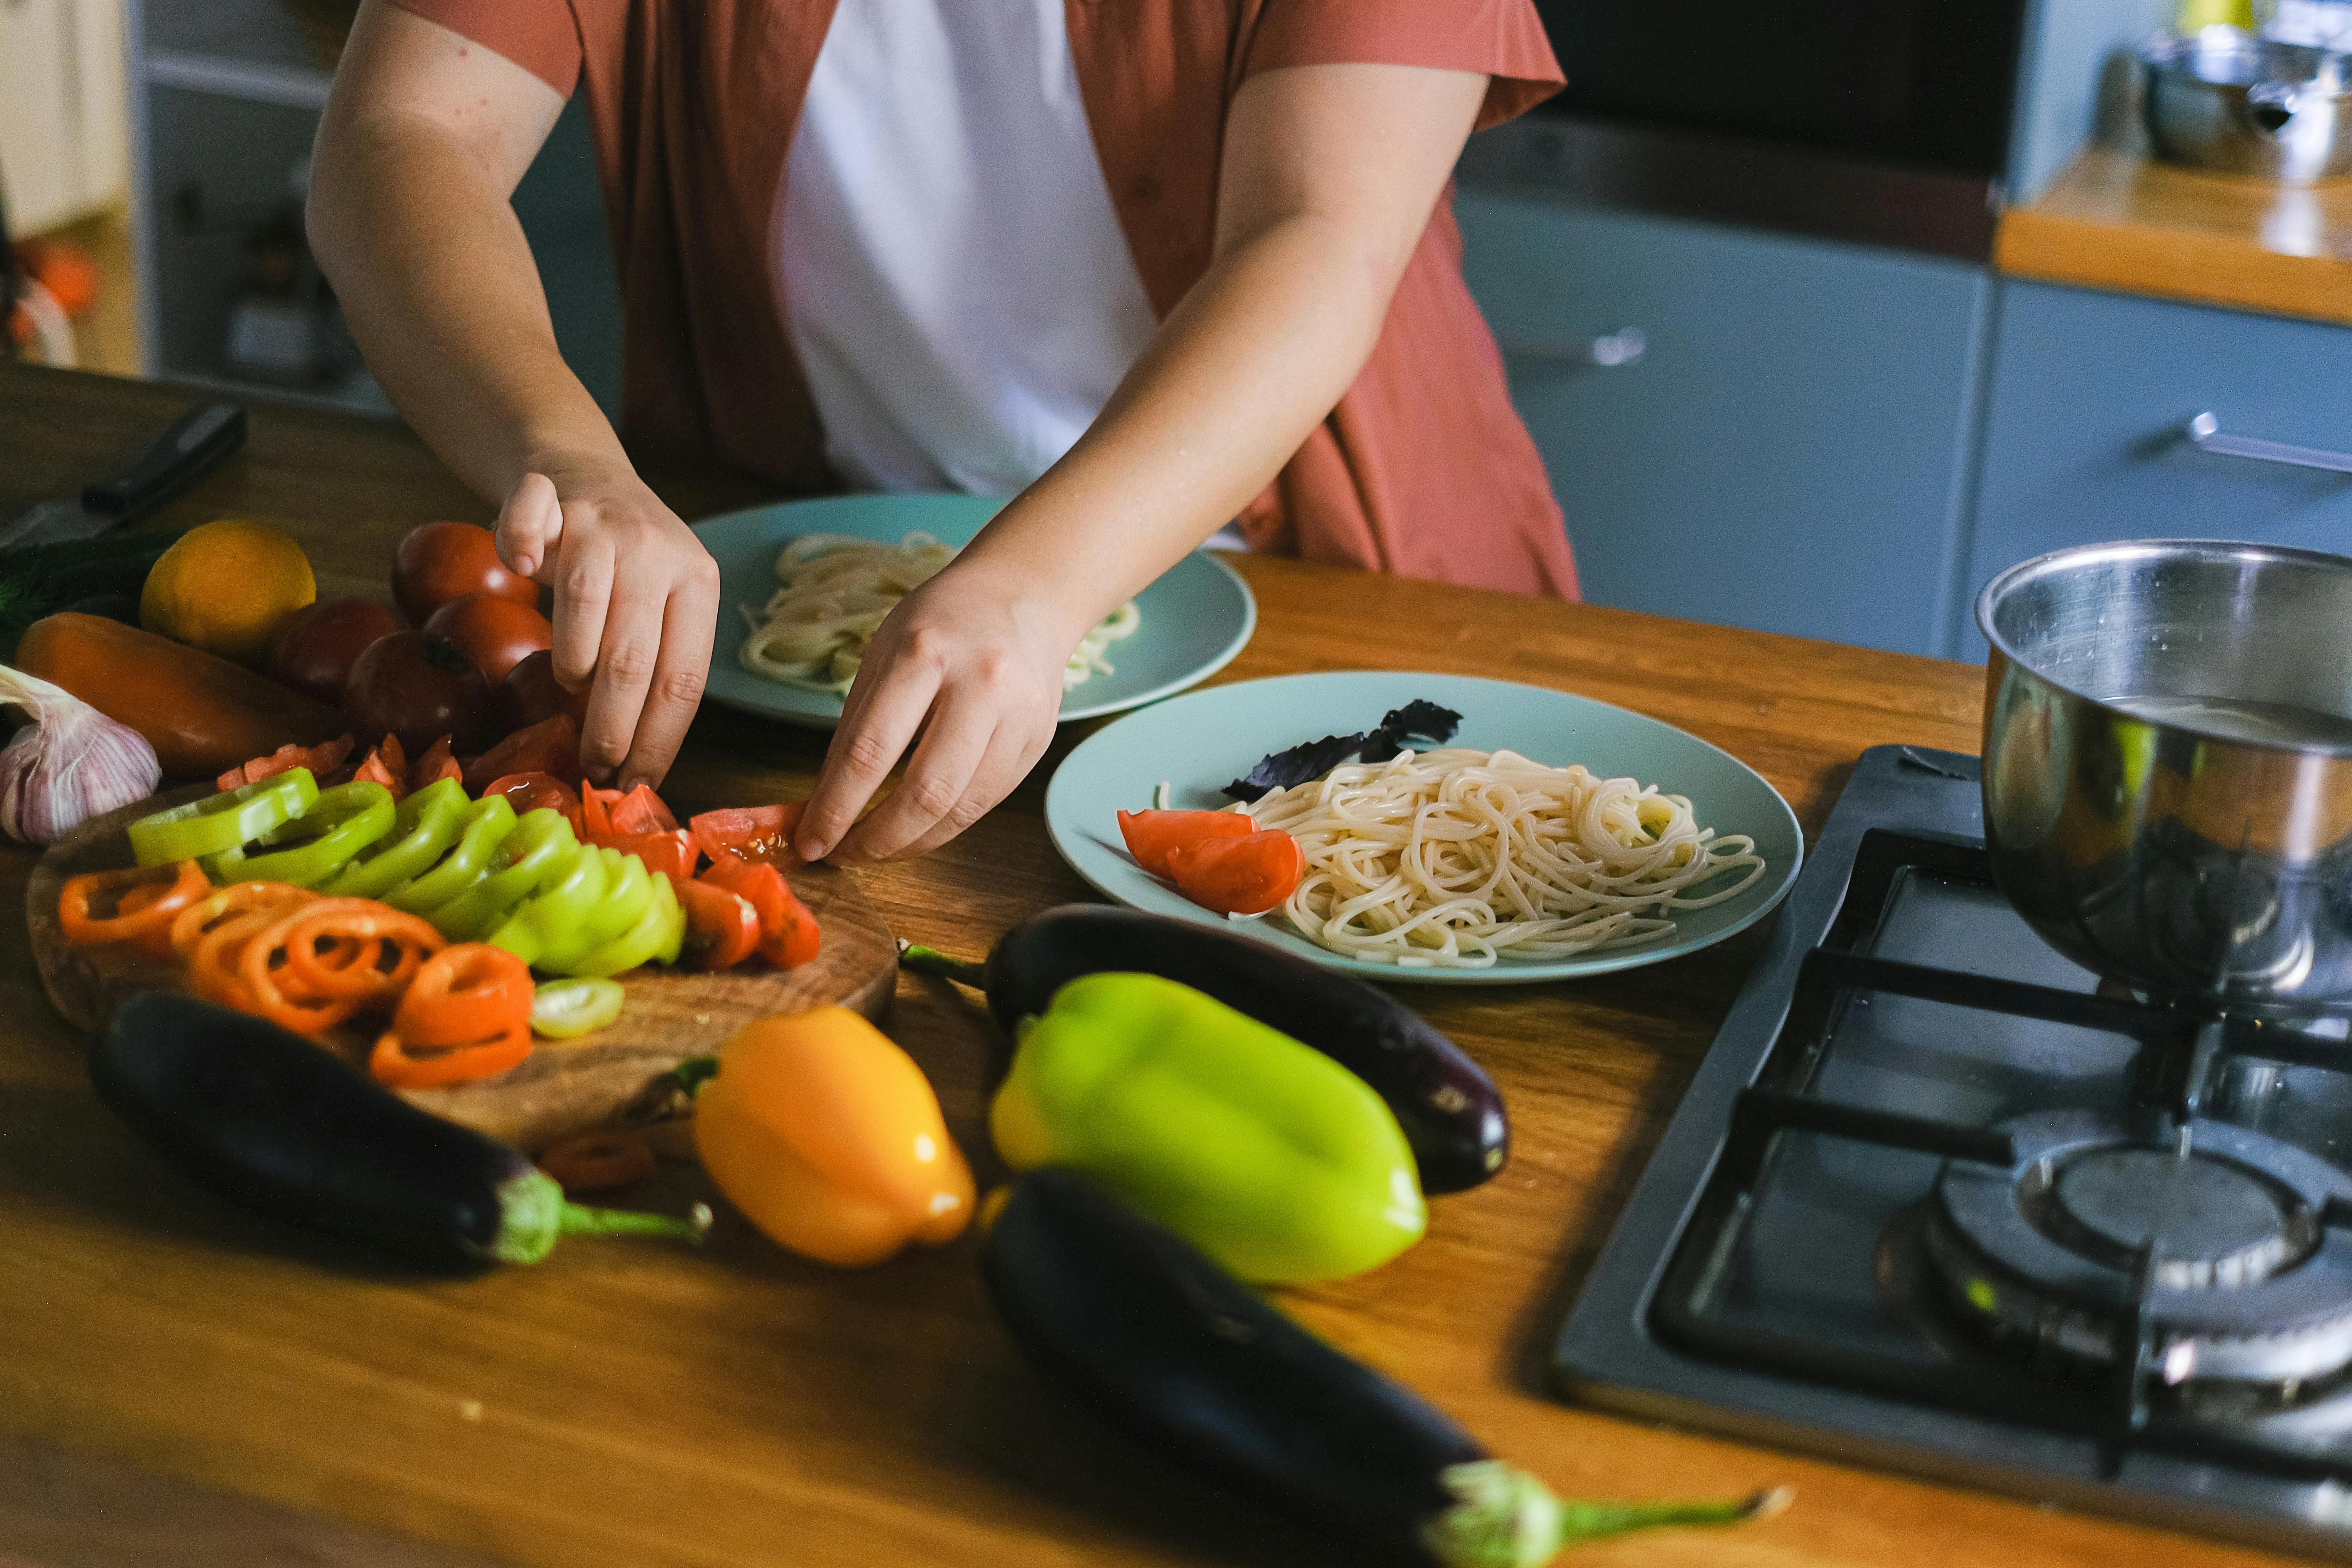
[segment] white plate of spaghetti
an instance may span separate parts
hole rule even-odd
[[[707,520],[694,526],[720,569],[722,596],[708,688],[710,699],[730,707],[812,727],[832,729],[868,640],[899,596],[944,565],[1003,503],[995,499],[947,494],[837,496],[761,507]],[[1071,656],[1061,717],[1066,721],[1121,711],[1195,685],[1230,661],[1247,642],[1256,621],[1254,599],[1237,574],[1213,553],[1192,554],[1096,627]]]
[[[1378,671],[1305,675],[1220,686],[1156,705],[1104,728],[1070,752],[1049,784],[1045,809],[1055,847],[1090,885],[1128,906],[1247,932],[1328,966],[1388,981],[1504,984],[1592,975],[1661,962],[1717,942],[1764,918],[1793,884],[1803,852],[1795,814],[1765,780],[1728,753],[1656,720],[1569,693],[1463,676]],[[1241,810],[1298,838],[1307,871],[1288,900],[1264,916],[1242,921],[1208,911],[1136,863],[1122,840],[1116,813],[1159,805],[1191,810]],[[1374,729],[1389,712],[1420,700],[1460,713],[1460,731],[1444,742],[1372,761],[1344,760],[1305,781],[1241,803],[1224,791],[1263,758],[1327,733]]]

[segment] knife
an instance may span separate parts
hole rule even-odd
[[[197,406],[180,418],[133,461],[115,474],[84,488],[79,496],[39,501],[0,528],[0,552],[96,536],[148,512],[243,445],[247,426],[245,409],[233,404],[215,403]]]

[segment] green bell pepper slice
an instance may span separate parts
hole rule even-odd
[[[601,977],[618,973],[656,960],[665,944],[673,944],[683,937],[678,926],[683,915],[666,877],[646,873],[649,884],[642,915],[630,930],[596,948],[568,967],[574,975]],[[636,857],[629,856],[626,859],[644,870]]]
[[[1065,984],[1044,1014],[1024,1021],[1010,1070],[991,1108],[991,1130],[999,1152],[1014,1170],[1068,1164],[1090,1172],[1241,1278],[1267,1284],[1343,1279],[1384,1263],[1420,1238],[1426,1215],[1412,1155],[1392,1114],[1371,1088],[1328,1057],[1203,994],[1166,979],[1139,973],[1095,973]]]
[[[248,855],[247,846],[203,859],[201,865],[218,882],[274,881],[312,889],[336,876],[362,849],[383,837],[394,826],[397,808],[388,787],[373,781],[355,781],[321,791],[308,812],[262,835],[255,844],[272,852]]]
[[[459,894],[426,914],[440,934],[454,942],[478,941],[489,932],[527,899],[545,887],[564,868],[563,852],[578,844],[568,819],[552,808],[541,807],[524,814],[496,847],[482,873]]]
[[[378,899],[430,868],[457,840],[468,800],[457,780],[444,778],[401,799],[389,832],[344,868],[338,876],[320,889],[326,896]]]
[[[604,896],[607,877],[605,862],[594,846],[574,844],[551,886],[517,909],[485,940],[519,956],[527,963],[540,967],[551,940],[570,934]]]
[[[297,766],[266,779],[139,819],[129,826],[128,835],[137,866],[144,868],[217,855],[238,849],[271,830],[307,813],[320,798],[315,778],[309,769]]]
[[[625,1006],[625,990],[619,983],[606,978],[577,978],[550,981],[536,986],[530,1016],[530,1026],[535,1033],[552,1038],[574,1038],[605,1026],[616,1020]]]
[[[577,967],[588,956],[634,931],[653,903],[652,878],[640,858],[606,847],[597,850],[604,863],[607,879],[603,897],[573,928],[551,937],[539,963],[551,972],[567,974],[582,972]]]
[[[656,900],[666,910],[668,921],[668,929],[652,961],[664,965],[674,965],[679,958],[688,922],[671,879],[667,874],[657,873],[653,876]]]
[[[494,795],[470,804],[463,814],[457,845],[435,867],[384,895],[383,900],[394,908],[422,916],[461,893],[485,868],[494,849],[513,827],[517,819],[510,802],[504,795]]]

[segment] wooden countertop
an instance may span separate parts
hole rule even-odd
[[[0,851],[0,1554],[9,1568],[223,1568],[265,1562],[546,1565],[1340,1563],[1344,1555],[1116,1437],[1030,1373],[988,1313],[965,1241],[858,1273],[805,1264],[725,1220],[703,1252],[575,1240],[541,1265],[453,1283],[388,1274],[210,1199],[148,1156],[89,1095],[79,1047],[42,999],[21,929],[27,852]],[[1737,1532],[1667,1531],[1581,1550],[1577,1563],[1832,1568],[1934,1561],[1949,1568],[2079,1568],[2126,1562],[2241,1568],[2281,1560],[2188,1538],[1570,1408],[1542,1392],[1547,1343],[1760,945],[1759,932],[1684,960],[1581,984],[1407,994],[1496,1075],[1516,1121],[1513,1163],[1486,1188],[1434,1202],[1427,1240],[1369,1278],[1285,1296],[1304,1321],[1446,1407],[1492,1447],[1570,1495],[1732,1494],[1792,1482],[1794,1509]],[[1223,679],[1400,663],[1549,684],[1645,711],[1727,748],[1763,772],[1816,831],[1860,750],[1886,741],[1974,750],[1981,672],[1959,665],[1258,558],[1244,560],[1263,613],[1255,639]],[[321,593],[379,591],[394,540],[420,520],[488,515],[396,426],[258,406],[247,450],[168,509],[167,525],[242,514],[296,531],[318,564]],[[1043,784],[1067,740],[1014,797],[940,854],[859,875],[900,935],[973,954],[1016,918],[1087,891],[1052,853],[1039,816]],[[0,510],[70,487],[160,429],[187,395],[127,382],[0,367]],[[707,710],[665,793],[683,810],[805,794],[823,737]],[[968,995],[903,977],[891,1027],[937,1083],[954,1132],[986,1174],[979,1017]],[[689,517],[757,493],[730,479],[653,475]]]
[[[2041,197],[2002,215],[1996,232],[1995,266],[2012,276],[2352,325],[2352,180],[2294,187],[2263,180],[2198,172],[2158,162],[2135,144],[2087,150]]]

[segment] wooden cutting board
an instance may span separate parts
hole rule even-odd
[[[572,1041],[539,1040],[530,1058],[506,1075],[449,1089],[404,1091],[417,1105],[532,1152],[570,1133],[646,1115],[646,1105],[631,1109],[656,1078],[688,1058],[711,1053],[740,1026],[754,1019],[838,1004],[880,1020],[894,994],[898,955],[894,939],[848,873],[816,865],[791,871],[789,882],[817,918],[824,937],[818,959],[783,973],[753,962],[724,973],[671,973],[647,968],[623,978],[627,1002],[616,1023]],[[64,880],[85,872],[129,867],[132,861],[124,827],[138,817],[211,793],[199,784],[142,802],[85,823],[47,849],[31,876],[27,895],[30,942],[45,989],[59,1014],[76,1028],[95,1033],[122,999],[139,990],[182,988],[179,966],[111,946],[75,947],[62,940],[56,910]],[[362,1062],[381,1025],[372,1017],[322,1035],[320,1043]]]

